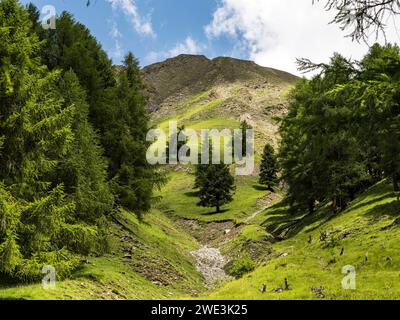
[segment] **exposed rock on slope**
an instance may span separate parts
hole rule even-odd
[[[231,84],[236,82],[248,84],[249,88],[255,90],[263,88],[268,88],[268,83],[271,87],[286,84],[293,84],[298,78],[288,73],[269,68],[265,68],[258,65],[251,61],[240,60],[226,57],[221,57],[210,60],[204,56],[188,55],[180,55],[165,61],[154,64],[144,68],[143,71],[144,76],[150,88],[151,98],[149,106],[152,111],[158,110],[164,101],[174,96],[187,96],[194,95],[200,92],[206,91],[215,86]]]
[[[210,60],[204,56],[188,55],[181,55],[162,62],[145,67],[143,73],[148,90],[149,98],[149,108],[152,113],[152,119],[155,124],[160,124],[167,120],[177,120],[180,125],[193,126],[195,129],[226,126],[228,128],[238,125],[241,119],[246,119],[256,130],[256,139],[268,140],[276,145],[277,140],[277,125],[273,118],[284,115],[287,110],[287,99],[286,95],[291,87],[296,83],[298,77],[285,72],[269,68],[261,67],[253,62],[224,57],[217,58]],[[263,142],[257,146],[262,149]]]

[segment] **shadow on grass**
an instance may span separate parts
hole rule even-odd
[[[224,213],[229,212],[229,209],[224,209],[217,213],[216,211],[204,213],[201,215],[206,216],[216,216]]]
[[[382,217],[387,216],[392,217],[396,217],[396,218],[400,217],[400,201],[394,200],[391,202],[375,206],[369,210],[367,211],[366,216],[370,217],[374,220],[378,220]]]
[[[270,191],[270,189],[266,186],[261,185],[257,184],[255,185],[253,185],[253,189],[257,190],[258,191]]]
[[[261,225],[265,227],[266,231],[273,235],[276,239],[281,239],[287,236],[285,231],[291,229],[296,226],[299,222],[304,216],[304,213],[296,212],[290,212],[287,201],[283,200],[266,210],[267,217]]]
[[[364,194],[359,195],[354,205],[350,204],[348,209],[340,213],[333,213],[327,202],[323,205],[317,211],[312,214],[308,214],[306,210],[301,210],[293,211],[289,210],[287,202],[283,201],[266,210],[266,219],[262,224],[266,229],[270,233],[278,239],[284,239],[292,237],[296,235],[308,226],[317,224],[305,232],[312,232],[323,226],[335,218],[343,214],[369,206],[383,201],[395,197],[395,194],[391,190],[391,185],[383,181],[367,190]],[[396,217],[400,216],[400,202],[395,200],[385,204],[373,206],[365,215],[369,215],[374,219],[378,219],[383,216],[391,216]],[[400,219],[395,222],[396,225],[400,224]]]
[[[22,281],[12,277],[5,274],[1,274],[0,277],[0,290],[11,288],[22,285],[28,285],[38,283],[37,281],[32,281],[34,280],[28,281],[22,282]],[[1,301],[3,298],[0,299]]]
[[[199,193],[200,195],[199,191],[192,191],[184,193],[185,196],[190,197],[199,197]]]
[[[278,239],[286,239],[294,236],[301,232],[306,227],[320,221],[318,225],[307,231],[307,232],[311,232],[319,228],[338,215],[332,213],[327,207],[323,207],[313,214],[308,214],[306,210],[299,210],[291,211],[288,207],[287,201],[283,201],[268,209],[268,218],[261,224],[267,229],[265,230]]]
[[[377,202],[380,202],[389,198],[392,198],[396,196],[392,193],[394,192],[389,192],[381,196],[377,197],[365,202],[364,203],[362,198],[358,201],[359,203],[351,207],[352,210],[356,210],[362,208],[362,207],[371,205]],[[366,198],[365,196],[364,198]]]

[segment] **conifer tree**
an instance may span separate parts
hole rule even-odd
[[[235,188],[235,183],[234,178],[231,174],[228,166],[224,164],[211,164],[205,166],[203,171],[201,173],[202,177],[198,180],[199,188],[199,195],[200,201],[198,205],[205,207],[216,207],[216,213],[221,213],[221,206],[231,202],[233,200],[233,196]]]
[[[78,79],[71,69],[64,74],[58,86],[60,94],[64,101],[64,106],[73,105],[76,111],[73,119],[72,128],[74,136],[74,140],[59,169],[55,178],[60,183],[64,183],[65,191],[71,195],[76,204],[77,218],[90,223],[95,223],[105,215],[111,211],[113,204],[113,196],[107,181],[107,162],[103,156],[103,150],[100,146],[99,138],[88,120],[89,112],[89,107],[86,101],[86,94],[80,85]]]
[[[360,63],[360,70],[355,78],[332,92],[333,98],[344,100],[347,107],[353,109],[353,121],[359,124],[351,132],[360,145],[364,147],[368,168],[375,177],[385,176],[393,182],[394,191],[400,191],[400,121],[399,101],[400,57],[400,50],[398,46],[389,45],[383,46],[376,44],[370,50]]]
[[[179,163],[179,151],[188,141],[188,139],[187,136],[185,141],[180,141],[178,138],[177,147],[177,152],[176,159]],[[166,152],[166,157],[167,163],[169,163],[170,157],[170,146],[169,141],[167,141]],[[178,137],[185,131],[185,127],[184,125],[177,127],[177,137]]]
[[[145,99],[142,93],[143,87],[138,62],[130,52],[124,60],[124,70],[119,74],[118,85],[109,96],[109,107],[104,110],[103,116],[106,120],[102,124],[103,135],[102,139],[106,155],[109,159],[109,175],[119,204],[126,208],[134,211],[139,216],[150,209],[154,188],[160,185],[163,181],[162,177],[156,173],[155,168],[148,164],[146,157],[146,153],[149,143],[145,141],[148,128],[148,117],[145,108]]]
[[[31,33],[32,29],[28,14],[16,0],[0,1],[0,59],[1,63],[0,78],[0,99],[1,111],[0,134],[2,146],[0,157],[1,202],[0,207],[0,272],[13,277],[28,280],[40,278],[42,266],[52,264],[57,270],[59,277],[67,275],[78,263],[76,252],[87,253],[96,242],[97,228],[75,222],[75,203],[66,197],[63,184],[53,183],[52,178],[72,146],[74,138],[72,126],[76,108],[71,105],[63,106],[63,101],[59,98],[57,87],[60,77],[58,71],[48,72],[40,63],[38,52],[40,46],[37,36]]]
[[[148,165],[145,157],[148,144],[145,139],[148,128],[148,121],[147,112],[145,108],[146,100],[143,94],[144,85],[141,79],[140,67],[136,58],[130,53],[126,56],[122,70],[117,72],[113,67],[110,60],[100,45],[85,26],[76,22],[69,13],[63,12],[57,20],[57,29],[38,33],[42,39],[46,41],[42,56],[42,60],[50,69],[61,68],[66,71],[72,70],[76,75],[82,88],[86,91],[86,97],[89,107],[89,120],[99,135],[99,139],[108,163],[107,174],[117,204],[134,211],[139,215],[150,208],[153,188],[162,184],[164,180],[161,175],[156,174],[156,170]],[[35,10],[30,8],[32,21],[36,19]]]
[[[334,98],[331,94],[337,88],[349,82],[357,73],[353,64],[342,56],[335,54],[329,65],[324,66],[325,70],[310,81],[304,80],[299,83],[292,96],[289,114],[282,122],[281,131],[282,139],[280,155],[283,177],[289,186],[289,197],[294,205],[307,206],[311,214],[315,207],[315,202],[331,199],[334,212],[344,210],[358,188],[367,178],[367,169],[363,160],[360,145],[352,133],[351,111],[342,98]]]
[[[242,121],[240,125],[240,127],[242,134],[242,157],[246,157],[249,151],[247,149],[247,130],[249,130],[253,128],[246,122],[248,121]]]
[[[274,187],[276,184],[278,179],[277,175],[278,169],[277,160],[274,151],[273,147],[268,143],[264,148],[261,165],[260,166],[260,176],[259,183],[268,187],[272,192]]]

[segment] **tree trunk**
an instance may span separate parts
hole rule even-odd
[[[220,213],[220,207],[218,204],[216,207],[216,213]]]
[[[334,213],[338,212],[337,211],[337,200],[338,200],[336,196],[333,198],[332,204],[332,208]]]
[[[400,191],[399,180],[399,179],[397,174],[394,174],[392,180],[393,178],[393,184],[394,190],[395,192],[399,192]]]
[[[315,201],[313,200],[309,200],[308,203],[308,210],[310,215],[314,213],[315,207],[314,208]]]
[[[393,177],[393,182],[394,192],[398,193],[397,194],[397,201],[400,201],[400,191],[399,180],[399,176],[398,174],[394,174]]]
[[[356,193],[355,190],[350,190],[349,192],[350,200],[353,201],[354,201],[356,197]]]

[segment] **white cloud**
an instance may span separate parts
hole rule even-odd
[[[205,32],[210,39],[226,36],[231,37],[237,41],[234,51],[240,50],[245,53],[258,64],[272,67],[298,74],[295,63],[295,59],[304,57],[316,62],[326,62],[335,51],[353,58],[360,58],[367,50],[367,45],[363,43],[356,43],[345,37],[346,33],[340,29],[337,25],[329,24],[333,17],[333,13],[325,11],[322,4],[312,5],[312,0],[270,0],[266,1],[252,0],[220,0],[219,6],[214,13],[212,21],[205,28]],[[400,40],[394,24],[388,30],[387,39],[392,42]]]
[[[116,22],[117,21],[111,21],[111,27],[110,34],[113,39],[117,39],[122,37],[122,33],[119,31],[118,26]]]
[[[117,40],[115,40],[114,47],[111,51],[110,54],[113,59],[114,62],[116,63],[120,63],[123,57],[124,53],[124,51],[119,41]]]
[[[151,36],[155,36],[150,18],[148,17],[142,17],[139,13],[138,7],[137,6],[135,0],[106,0],[112,5],[113,11],[118,9],[122,11],[129,19],[136,31],[140,34]]]
[[[172,48],[170,50],[157,52],[153,51],[148,54],[145,58],[145,62],[148,64],[160,61],[169,58],[174,57],[180,54],[200,54],[205,48],[205,46],[195,41],[192,37],[188,36],[183,42],[177,44]]]
[[[124,52],[124,50],[119,40],[123,38],[123,37],[122,33],[121,33],[115,20],[111,20],[109,21],[110,27],[110,31],[109,33],[114,42],[114,46],[109,52],[110,56],[112,57],[114,62],[118,63],[122,60]]]

